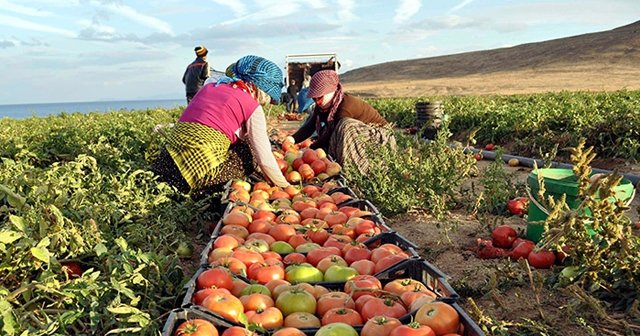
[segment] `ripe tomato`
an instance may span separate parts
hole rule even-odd
[[[319,261],[329,256],[341,256],[341,249],[334,247],[322,247],[311,250],[307,253],[306,260],[312,265],[318,265]]]
[[[254,310],[245,312],[248,322],[261,326],[267,329],[274,329],[283,326],[283,318],[282,312],[278,309],[274,307],[269,307],[263,310]]]
[[[537,252],[533,251],[529,254],[528,259],[529,264],[535,268],[542,269],[546,269],[550,268],[555,262],[555,253],[548,251],[541,251]]]
[[[357,260],[350,264],[349,266],[357,270],[359,274],[366,275],[373,275],[375,272],[375,263],[370,260]]]
[[[222,288],[205,288],[197,291],[193,294],[192,298],[192,302],[197,305],[201,305],[203,300],[208,296],[213,294],[222,293],[228,293],[230,294],[229,290]]]
[[[278,329],[275,333],[271,334],[273,336],[307,336],[304,332],[297,328],[293,327],[283,327],[285,328]]]
[[[362,336],[388,336],[393,329],[403,324],[396,318],[378,315],[373,317],[366,322],[363,327],[360,334]]]
[[[428,288],[421,282],[417,280],[410,278],[402,278],[400,279],[396,279],[386,284],[383,288],[386,291],[393,293],[397,295],[402,295],[402,293],[409,291],[430,292]]]
[[[533,249],[534,249],[535,245],[532,241],[524,240],[518,244],[516,246],[514,242],[514,248],[507,254],[513,259],[517,260],[522,259],[526,259]]]
[[[62,267],[62,270],[66,273],[69,278],[76,278],[81,276],[83,272],[82,268],[78,262],[70,261],[69,262],[65,262],[61,263]]]
[[[518,197],[516,198],[508,201],[507,204],[507,208],[512,215],[520,216],[524,215],[527,211],[528,199],[523,197]]]
[[[351,294],[353,299],[356,300],[361,296],[366,295],[370,295],[374,294],[376,290],[382,289],[382,285],[379,279],[371,275],[359,275],[354,277],[345,283],[344,289],[344,293]]]
[[[453,307],[446,303],[437,301],[433,301],[425,304],[416,312],[415,321],[423,325],[429,326],[437,335],[441,335],[449,333],[456,333],[459,326],[459,314]]]
[[[263,310],[270,307],[273,307],[275,303],[273,299],[269,296],[265,294],[261,293],[251,293],[253,294],[246,295],[239,297],[239,298],[243,305],[245,311],[258,310]]]
[[[233,286],[233,281],[230,273],[227,269],[219,267],[206,270],[199,274],[196,280],[196,286],[198,289],[209,288],[224,288],[228,290],[231,290]]]
[[[174,334],[176,336],[218,336],[219,334],[217,328],[210,322],[206,320],[202,319],[194,319],[183,322],[179,325]]]
[[[363,324],[363,320],[361,316],[358,312],[353,309],[349,308],[332,308],[323,315],[321,321],[322,325],[326,325],[339,322],[345,323],[352,326],[361,325]]]
[[[285,279],[285,274],[283,266],[278,264],[270,264],[266,262],[260,263],[256,263],[250,266],[247,271],[249,279],[254,280],[261,284],[265,284],[272,280],[281,279]],[[277,259],[270,259],[274,261],[277,261]]]
[[[492,235],[492,240],[493,246],[501,248],[510,248],[513,242],[517,237],[517,232],[511,226],[507,225],[500,225],[493,230]]]
[[[330,292],[320,296],[317,301],[316,314],[321,317],[325,315],[325,313],[334,308],[348,308],[355,309],[355,303],[351,296],[346,293],[342,292]]]
[[[417,323],[412,323],[408,325],[402,325],[397,327],[390,332],[389,336],[436,336],[432,329],[427,326],[421,325]]]
[[[245,328],[238,326],[234,326],[225,330],[221,335],[222,336],[258,336],[258,334]]]
[[[219,293],[210,295],[205,298],[202,303],[202,306],[215,313],[234,322],[238,322],[240,315],[244,312],[244,308],[241,301],[237,298],[230,294]]]
[[[285,317],[284,324],[285,327],[304,328],[318,328],[321,326],[321,322],[319,318],[311,313],[305,312],[295,312]]]
[[[485,145],[485,150],[492,151],[494,150],[495,146],[493,143],[489,143]]]
[[[368,300],[361,310],[361,315],[364,320],[368,320],[373,317],[377,315],[381,315],[391,317],[399,318],[407,314],[407,310],[400,301],[390,298],[379,298],[375,297]]]

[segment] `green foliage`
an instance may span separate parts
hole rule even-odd
[[[7,335],[93,334],[100,335],[117,333],[155,335],[162,325],[161,316],[175,307],[185,279],[173,248],[187,239],[187,231],[197,231],[197,226],[214,215],[207,210],[207,199],[196,202],[155,180],[144,159],[154,125],[176,121],[179,110],[150,110],[133,113],[77,114],[54,117],[0,121],[0,242],[0,334]],[[62,262],[75,261],[82,265],[85,274],[78,278],[71,278],[63,271]]]
[[[442,101],[444,110],[451,122],[449,127],[455,138],[461,140],[466,137],[469,130],[478,128],[476,138],[479,143],[513,144],[512,150],[526,156],[533,156],[540,152],[552,152],[558,143],[574,148],[582,138],[590,139],[586,144],[593,147],[600,157],[615,157],[640,160],[640,91],[622,91],[612,92],[568,92],[503,96],[462,96],[428,97],[397,99],[371,99],[367,100],[386,118],[400,127],[415,126],[415,104],[418,100],[425,101],[435,100]]]
[[[479,211],[483,211],[498,214],[504,213],[507,210],[505,206],[507,201],[517,196],[519,187],[514,182],[514,174],[506,171],[504,163],[502,159],[503,150],[497,149],[495,158],[487,167],[480,180],[482,187],[482,191],[477,204]]]
[[[624,200],[615,199],[613,188],[620,183],[622,176],[615,173],[609,174],[595,181],[590,181],[591,172],[590,163],[595,156],[591,148],[585,149],[583,140],[577,147],[572,149],[572,160],[575,165],[573,170],[578,179],[580,189],[578,199],[579,205],[573,209],[568,208],[565,197],[558,200],[548,197],[545,203],[550,212],[545,224],[545,231],[542,242],[542,246],[557,250],[565,246],[570,247],[567,253],[567,266],[559,275],[560,285],[576,283],[593,293],[621,304],[623,308],[631,305],[633,301],[639,299],[640,287],[640,237],[632,233],[632,222],[625,214],[628,209]],[[544,188],[541,186],[538,198],[544,200]],[[593,228],[592,232],[587,228]]]
[[[445,125],[439,133],[436,141],[429,143],[417,138],[396,134],[397,148],[383,147],[378,146],[369,149],[369,159],[371,163],[371,171],[366,175],[360,175],[355,167],[347,165],[345,169],[351,185],[361,192],[366,198],[371,200],[386,216],[401,213],[414,208],[426,209],[439,218],[443,218],[447,211],[455,205],[454,201],[457,188],[469,175],[470,170],[475,166],[475,160],[472,155],[464,153],[463,147],[449,147],[448,142],[449,134]]]

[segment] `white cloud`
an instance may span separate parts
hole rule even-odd
[[[103,4],[95,1],[93,3],[106,9],[113,13],[123,16],[133,21],[142,25],[159,31],[173,36],[175,35],[169,23],[167,23],[154,17],[143,14],[131,7],[123,5],[112,3],[107,3]]]
[[[465,0],[463,1],[449,10],[449,13],[452,13],[457,11],[465,7],[473,2],[475,0]]]
[[[40,17],[44,17],[51,16],[52,13],[35,8],[32,8],[12,3],[8,1],[0,0],[0,11],[7,11],[15,13],[29,16]]]
[[[229,7],[236,17],[243,16],[247,14],[247,10],[246,7],[241,1],[237,0],[210,0],[213,2],[217,4],[222,6]]]
[[[347,22],[352,21],[355,17],[354,13],[353,15],[353,10],[355,6],[355,4],[353,0],[338,0],[338,18],[343,22]]]
[[[57,34],[72,38],[76,37],[76,33],[72,31],[65,29],[37,23],[0,14],[0,25],[3,25],[16,28],[28,30],[44,32]]]
[[[395,24],[400,24],[406,22],[418,12],[422,5],[422,0],[402,0],[399,7],[397,7],[395,11],[395,15],[393,19]]]

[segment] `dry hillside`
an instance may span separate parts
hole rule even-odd
[[[364,67],[344,73],[341,77],[348,92],[364,96],[393,97],[431,95],[488,94],[503,94],[585,90],[594,91],[628,89],[640,89],[640,21],[612,30],[498,49],[470,52],[444,56],[391,62]]]

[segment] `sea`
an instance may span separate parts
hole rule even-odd
[[[34,104],[22,104],[0,105],[0,119],[6,118],[21,119],[32,117],[42,117],[64,113],[68,114],[77,112],[81,113],[102,112],[124,111],[143,110],[157,108],[164,108],[168,109],[186,106],[186,99],[143,100],[125,100],[81,102],[40,103]]]

